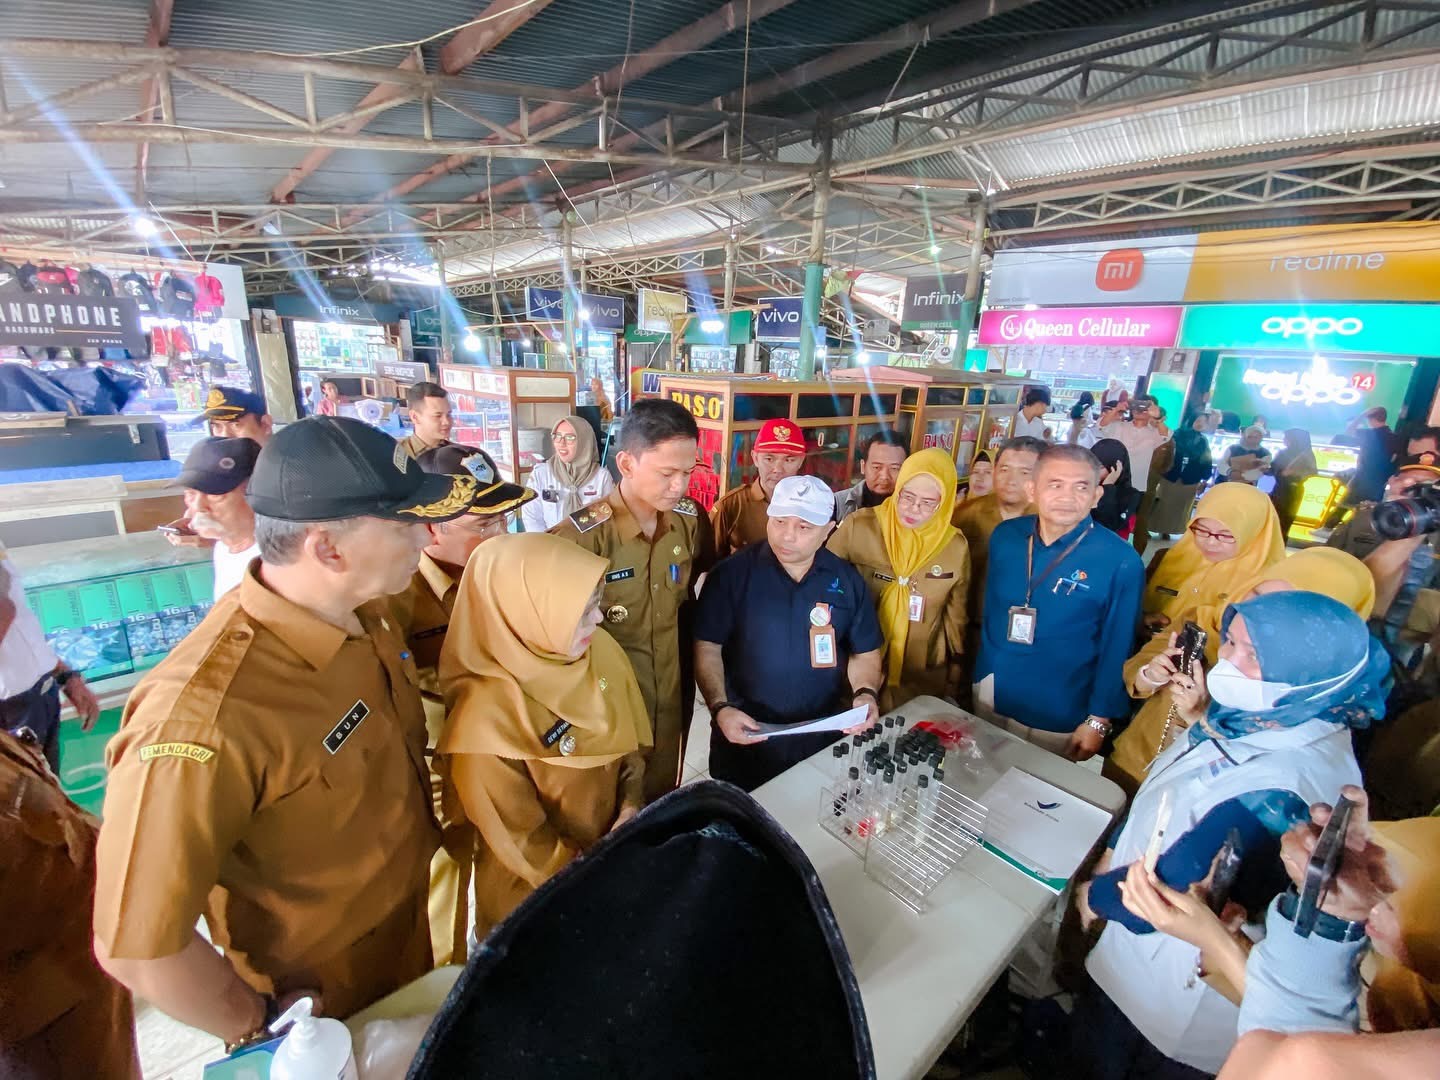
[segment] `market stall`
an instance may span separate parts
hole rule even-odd
[[[1009,376],[936,367],[920,368],[881,366],[839,369],[831,374],[834,379],[893,382],[903,386],[896,429],[908,439],[911,452],[930,447],[944,448],[955,459],[958,476],[965,481],[977,450],[996,447],[1007,438],[1024,389],[1032,380]]]
[[[523,484],[531,469],[548,454],[547,436],[554,424],[576,410],[576,379],[573,372],[441,364],[440,383],[449,393],[455,420],[451,441],[481,447],[490,453],[507,479]]]
[[[700,464],[692,478],[689,494],[708,511],[721,494],[749,481],[755,473],[751,461],[753,443],[764,420],[790,417],[804,433],[808,448],[805,472],[822,478],[837,491],[853,482],[859,449],[870,435],[896,426],[902,388],[897,382],[878,382],[862,385],[850,380],[831,382],[787,382],[766,377],[678,375],[666,372],[659,379],[661,396],[677,401],[692,412],[700,429]]]

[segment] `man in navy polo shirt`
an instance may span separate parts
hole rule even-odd
[[[1075,760],[1086,760],[1099,750],[1114,721],[1129,715],[1131,705],[1121,669],[1133,651],[1144,580],[1143,561],[1126,542],[1093,522],[1090,513],[1102,494],[1100,463],[1086,448],[1055,444],[1040,453],[1031,484],[1038,513],[1001,522],[991,535],[980,648],[976,660],[974,698],[977,712],[1031,742]]]
[[[704,585],[695,629],[697,682],[712,715],[710,774],[750,791],[836,740],[835,733],[767,737],[759,734],[757,722],[789,724],[814,720],[854,707],[867,706],[867,720],[849,731],[865,730],[878,718],[878,690],[882,677],[883,636],[864,581],[856,569],[823,547],[833,528],[834,496],[816,477],[796,476],[779,480],[770,499],[766,541],[750,545],[715,566]]]

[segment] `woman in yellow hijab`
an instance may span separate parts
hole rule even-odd
[[[1184,536],[1165,553],[1147,587],[1142,605],[1146,623],[1154,631],[1176,623],[1179,615],[1211,604],[1229,602],[1237,586],[1285,557],[1284,537],[1270,498],[1248,484],[1219,484],[1201,498]]]
[[[964,650],[970,562],[967,541],[950,523],[956,495],[957,474],[952,457],[945,451],[934,447],[909,456],[899,472],[894,495],[876,507],[862,509],[845,518],[828,543],[831,552],[857,566],[869,586],[887,642],[886,684],[882,693],[881,711],[888,711],[920,695],[953,696],[961,683],[960,660]]]
[[[446,782],[442,815],[469,819],[481,835],[475,861],[476,933],[481,936],[548,878],[643,806],[644,749],[653,743],[646,709],[624,650],[600,627],[601,582],[609,563],[562,538],[540,532],[501,537],[482,546],[471,559],[463,577],[438,669],[449,713],[437,747],[439,769]]]
[[[1309,591],[1332,597],[1368,620],[1375,602],[1375,584],[1370,570],[1357,558],[1335,548],[1313,547],[1295,553],[1238,584],[1232,597],[1187,613],[1176,621],[1176,630],[1189,618],[1206,631],[1206,669],[1215,663],[1220,645],[1219,627],[1225,607],[1255,595],[1286,590]],[[1174,632],[1157,634],[1124,666],[1124,678],[1132,696],[1145,702],[1125,730],[1116,738],[1113,751],[1104,764],[1103,773],[1133,795],[1161,750],[1172,743],[1184,726],[1178,719],[1166,728],[1171,702],[1167,679],[1159,688],[1145,675],[1152,662],[1173,647]],[[1242,488],[1260,494],[1248,485],[1221,485]]]

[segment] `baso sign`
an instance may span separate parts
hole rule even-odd
[[[760,308],[756,324],[756,339],[760,341],[779,342],[799,342],[801,338],[803,299],[799,297],[762,297],[759,301]]]
[[[1157,348],[1173,347],[1178,334],[1183,309],[1178,307],[1145,307],[1141,308],[1054,308],[1030,311],[987,311],[981,318],[978,342],[982,345],[1115,345]]]
[[[1261,304],[1192,307],[1187,309],[1180,337],[1181,348],[1230,348],[1318,353],[1354,353],[1416,356],[1440,335],[1440,309],[1428,304],[1358,304],[1309,304],[1305,305]]]

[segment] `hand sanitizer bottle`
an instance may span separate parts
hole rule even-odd
[[[358,1071],[353,1055],[351,1034],[343,1023],[334,1019],[313,1017],[314,1001],[309,998],[300,998],[270,1026],[276,1032],[293,1023],[273,1060],[270,1072],[271,1080],[358,1080]]]

